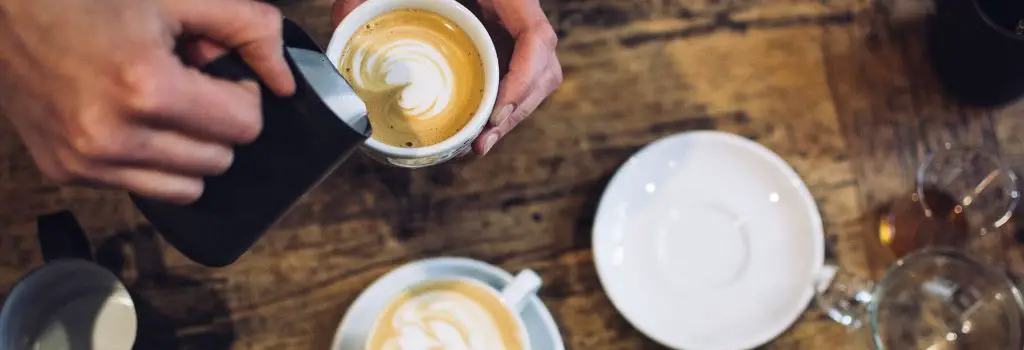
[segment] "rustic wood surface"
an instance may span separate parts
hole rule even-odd
[[[872,243],[872,217],[879,207],[912,189],[914,169],[923,156],[945,142],[997,152],[1018,171],[1024,166],[1024,103],[997,110],[962,109],[941,94],[924,56],[925,24],[930,5],[922,1],[814,0],[546,0],[541,2],[560,37],[559,53],[565,72],[565,84],[546,104],[497,147],[492,155],[414,171],[386,168],[361,156],[343,165],[237,263],[214,270],[193,264],[155,237],[122,192],[61,188],[42,178],[10,125],[0,121],[0,292],[0,300],[19,277],[42,263],[34,229],[36,215],[68,208],[77,215],[104,263],[118,271],[138,296],[149,317],[142,322],[146,348],[326,349],[340,319],[357,294],[376,278],[405,262],[442,255],[473,257],[513,270],[533,268],[547,280],[541,296],[556,318],[568,349],[661,349],[628,324],[613,308],[597,281],[590,246],[591,225],[597,201],[612,172],[638,148],[661,137],[690,129],[718,129],[746,135],[782,155],[808,183],[824,219],[830,254],[852,270],[878,275],[890,259]],[[850,333],[810,306],[795,325],[764,349],[866,348],[859,333]],[[280,0],[283,11],[325,44],[330,34],[330,0]],[[1007,246],[1006,265],[1024,273],[1020,244]]]

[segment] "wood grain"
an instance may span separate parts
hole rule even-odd
[[[0,290],[7,291],[20,276],[42,263],[33,228],[36,215],[67,208],[76,214],[104,262],[120,273],[142,302],[145,349],[175,348],[298,349],[326,348],[348,304],[376,278],[407,261],[443,255],[472,257],[513,270],[532,267],[547,280],[541,296],[554,314],[569,349],[661,349],[629,325],[614,309],[598,283],[590,248],[591,225],[597,201],[612,172],[637,149],[661,137],[686,130],[719,129],[750,137],[783,156],[807,182],[823,215],[830,253],[848,268],[879,274],[891,260],[871,240],[876,209],[913,188],[913,173],[922,157],[944,143],[974,147],[1002,155],[1013,170],[1024,171],[1024,102],[992,111],[963,108],[942,95],[924,56],[928,3],[856,0],[542,0],[542,5],[560,37],[559,55],[566,76],[562,89],[484,158],[467,159],[416,171],[388,168],[361,156],[351,160],[319,186],[235,265],[213,270],[192,264],[154,235],[123,193],[59,187],[42,178],[7,120],[0,121]],[[810,306],[796,324],[764,349],[866,348],[863,333],[850,333]],[[276,3],[324,45],[331,35],[330,0],[281,0]],[[1021,245],[1007,245],[1006,266],[1024,273]]]

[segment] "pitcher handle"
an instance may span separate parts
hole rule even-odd
[[[44,261],[49,262],[59,259],[76,258],[90,261],[94,260],[91,246],[84,232],[74,216],[70,211],[65,210],[58,212],[44,215],[37,217],[37,236],[42,252]]]

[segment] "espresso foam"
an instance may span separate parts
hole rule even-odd
[[[379,319],[371,334],[367,349],[380,350],[444,349],[459,350],[511,350],[523,348],[519,342],[517,325],[496,296],[471,283],[455,281],[444,281],[425,284],[396,298]]]
[[[340,70],[366,104],[375,139],[390,145],[408,147],[421,147],[436,144],[452,136],[467,124],[479,106],[484,82],[482,62],[473,42],[465,32],[450,20],[432,12],[411,9],[394,11],[378,16],[357,31],[347,43],[339,61]]]
[[[364,68],[360,74],[353,74],[353,83],[367,90],[386,91],[395,87],[403,87],[397,101],[398,106],[406,118],[425,119],[435,118],[442,114],[449,104],[451,95],[454,91],[454,73],[442,54],[436,48],[416,40],[397,40],[380,46],[380,51],[373,53],[361,50],[352,53],[355,64]]]

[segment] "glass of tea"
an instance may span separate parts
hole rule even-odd
[[[879,227],[879,240],[898,258],[914,250],[928,246],[951,246],[975,249],[974,253],[985,253],[989,250],[998,248],[998,229],[1009,220],[1018,201],[1017,177],[993,155],[975,150],[953,148],[947,144],[944,149],[927,157],[918,169],[916,177],[916,190],[908,196],[894,201],[881,217]]]

